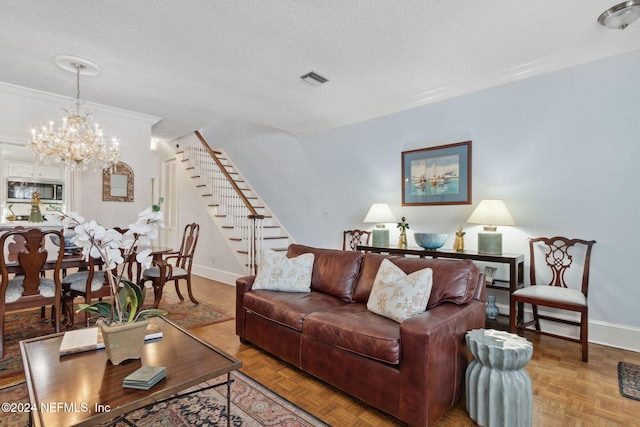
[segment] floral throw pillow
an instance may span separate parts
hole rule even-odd
[[[425,311],[432,289],[432,270],[427,268],[414,272],[408,275],[389,260],[383,259],[375,278],[367,305],[369,311],[391,319],[399,323],[406,319]]]
[[[262,259],[252,289],[269,290],[291,292],[310,292],[312,271],[314,260],[314,254],[310,253],[303,254],[293,258],[287,258],[285,253],[279,253],[272,250],[265,250],[262,255]]]

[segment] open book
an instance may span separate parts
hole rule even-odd
[[[60,356],[104,348],[104,343],[101,331],[98,327],[89,327],[65,332],[60,348]],[[147,326],[147,330],[145,336],[145,340],[150,340],[162,338],[162,332],[159,325],[152,320]]]

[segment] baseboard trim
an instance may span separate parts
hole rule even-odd
[[[640,353],[640,328],[594,320],[589,320],[589,342],[606,346]],[[557,333],[577,336],[577,329],[573,327],[546,321],[547,325],[541,325],[541,329],[548,328],[549,331]],[[497,304],[500,310],[500,313],[508,315],[509,307],[504,304]],[[533,317],[531,309],[525,309],[525,319]],[[560,316],[570,320],[577,320],[577,317],[567,316]],[[539,311],[544,314],[544,309]],[[558,316],[558,312],[553,314]]]
[[[210,267],[206,267],[194,264],[192,267],[192,273],[199,276],[204,277],[208,279],[230,285],[235,286],[236,279],[243,276],[238,274],[216,269]]]
[[[607,346],[636,352],[640,352],[640,328],[599,321],[589,321],[589,342]]]

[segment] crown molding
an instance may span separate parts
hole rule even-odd
[[[27,103],[37,104],[52,108],[63,108],[68,106],[76,100],[74,98],[57,95],[52,93],[24,87],[2,82],[0,82],[0,97],[4,97]],[[117,108],[85,101],[82,106],[91,110],[94,114],[107,115],[119,118],[124,118],[145,123],[151,126],[162,120],[162,118],[150,115]]]

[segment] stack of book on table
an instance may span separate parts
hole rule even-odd
[[[152,366],[143,366],[124,378],[123,385],[124,388],[131,388],[135,389],[148,390],[156,384],[162,379],[166,377],[166,367]]]

